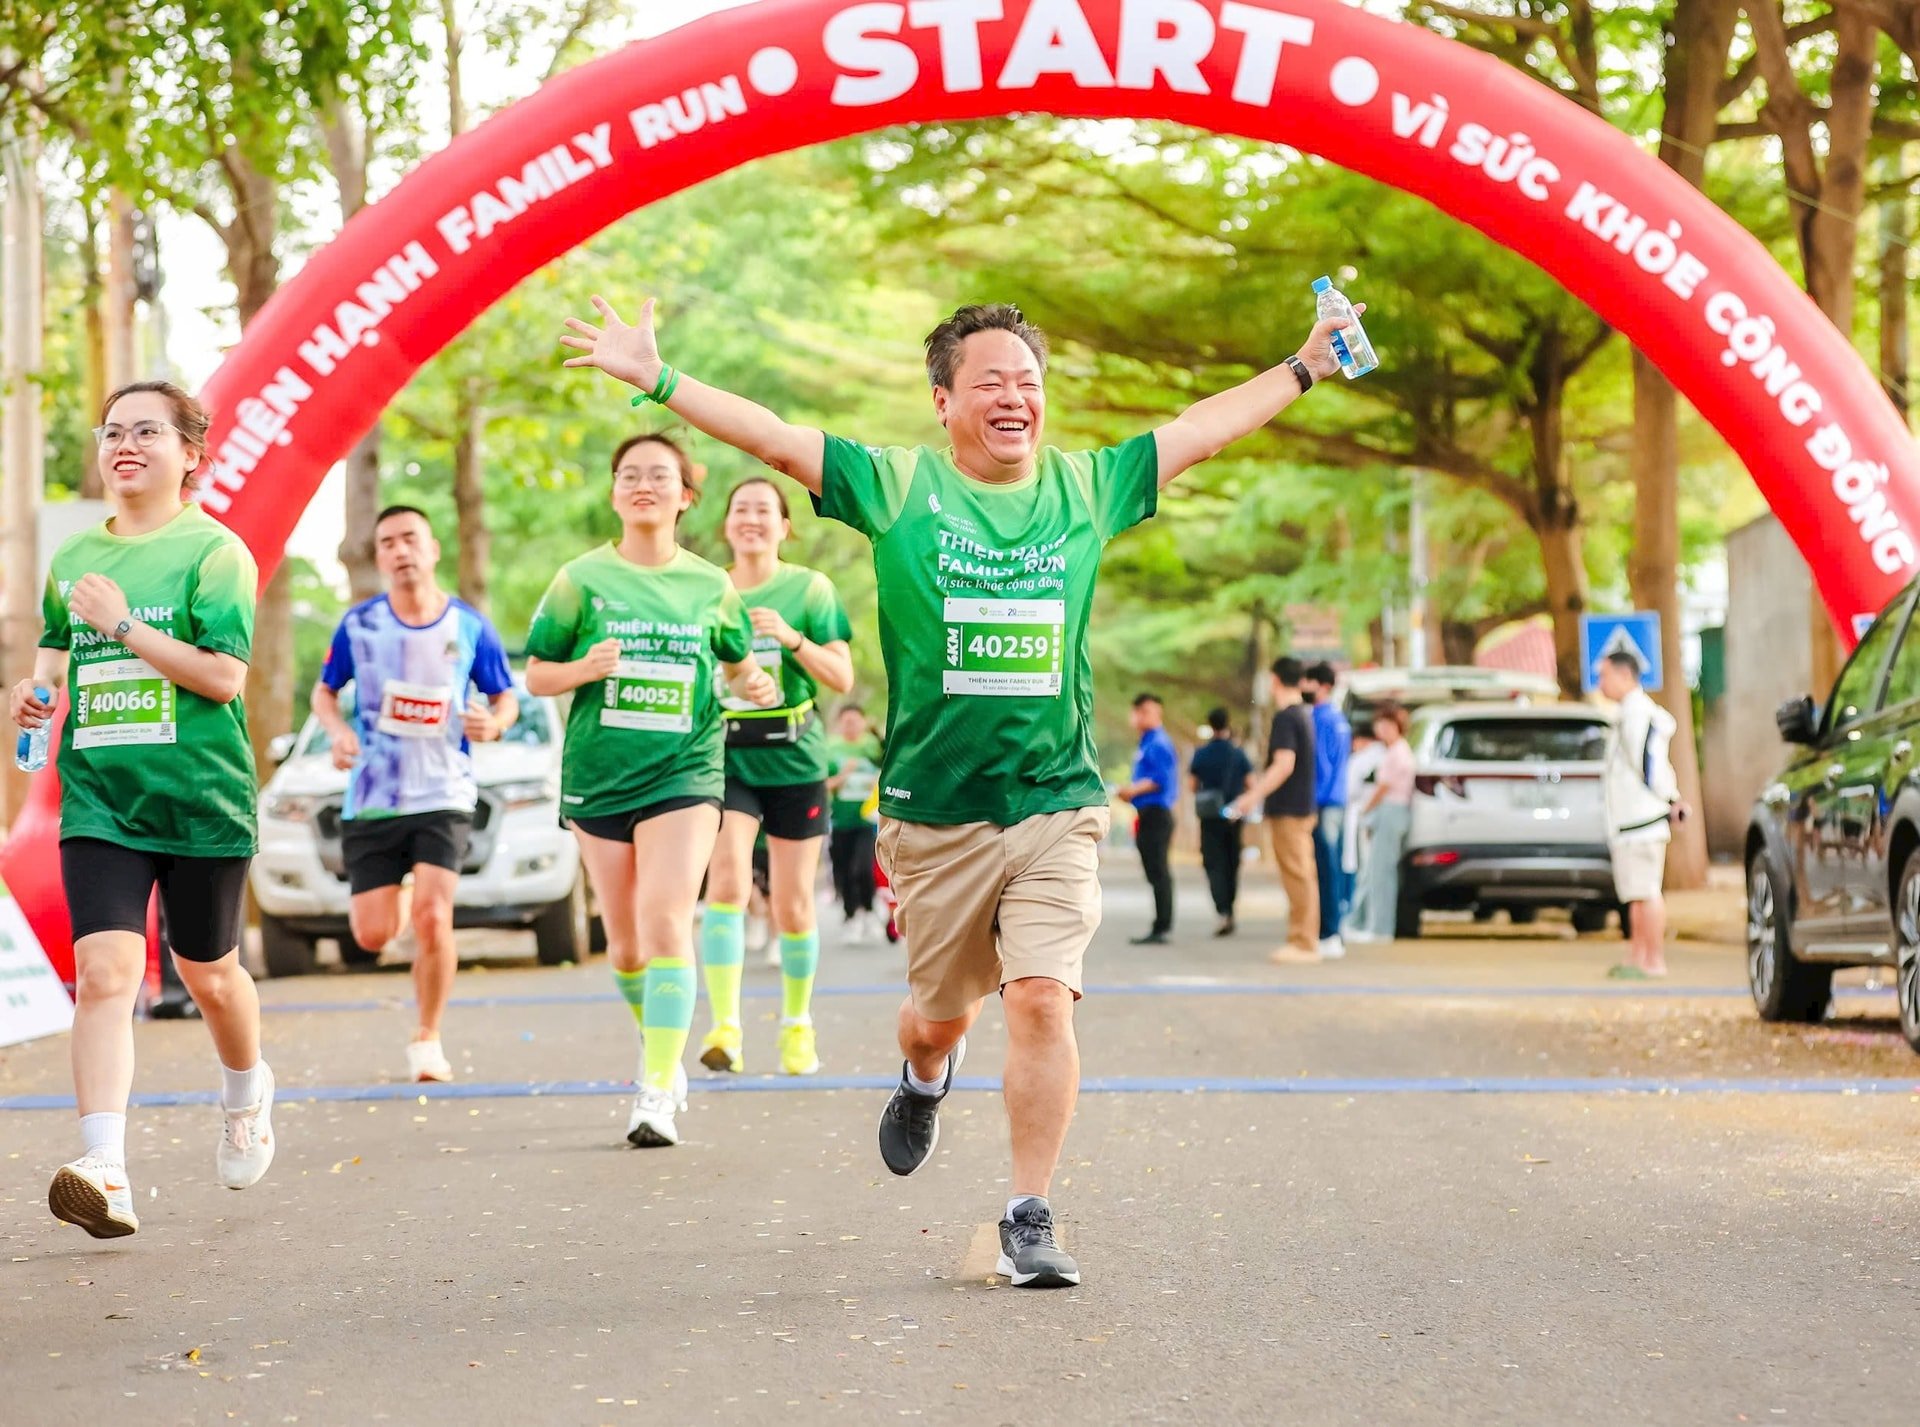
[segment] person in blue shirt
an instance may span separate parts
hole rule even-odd
[[[1141,693],[1133,700],[1131,722],[1139,737],[1130,783],[1118,790],[1118,796],[1133,806],[1137,814],[1136,841],[1145,874],[1153,891],[1155,912],[1150,931],[1131,940],[1135,945],[1156,945],[1168,942],[1173,924],[1174,892],[1168,859],[1174,825],[1173,810],[1178,790],[1179,758],[1173,742],[1163,727],[1164,714],[1161,699],[1150,693]]]
[[[1330,663],[1320,662],[1310,667],[1301,682],[1302,693],[1310,704],[1314,729],[1315,783],[1318,818],[1313,835],[1320,906],[1321,957],[1331,959],[1343,956],[1345,948],[1339,934],[1342,916],[1352,897],[1352,879],[1343,866],[1343,838],[1347,797],[1347,768],[1352,742],[1351,728],[1334,701],[1336,675]]]
[[[1231,936],[1236,929],[1235,914],[1242,856],[1243,820],[1225,817],[1226,808],[1245,793],[1254,770],[1246,754],[1233,738],[1227,709],[1217,707],[1208,713],[1209,739],[1194,752],[1189,767],[1200,834],[1201,854],[1218,920],[1215,937]]]
[[[478,799],[469,741],[495,741],[519,714],[503,643],[487,617],[439,588],[435,573],[440,551],[425,514],[411,506],[389,506],[375,520],[375,559],[390,591],[350,608],[337,630],[311,700],[312,712],[329,733],[334,766],[351,772],[342,815],[342,849],[351,889],[350,926],[355,942],[379,951],[402,930],[402,881],[413,875],[412,921],[418,944],[413,969],[419,1024],[406,1053],[411,1080],[447,1081],[452,1071],[440,1042],[440,1024],[457,969],[452,906]],[[356,685],[352,723],[342,713],[339,692],[350,680]]]

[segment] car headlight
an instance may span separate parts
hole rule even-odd
[[[294,823],[311,822],[319,800],[311,796],[277,793],[267,795],[263,805],[264,816],[269,819]]]
[[[551,777],[489,785],[487,791],[500,801],[508,810],[554,801],[558,795],[558,779]]]

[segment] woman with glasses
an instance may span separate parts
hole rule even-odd
[[[779,560],[780,545],[793,533],[786,496],[771,479],[755,476],[730,493],[723,531],[735,559],[728,575],[752,619],[754,658],[782,687],[778,706],[767,710],[726,699],[726,807],[711,866],[701,945],[713,1023],[700,1059],[709,1069],[738,1072],[744,1067],[739,985],[745,952],[743,918],[750,890],[755,836],[764,828],[768,845],[770,910],[777,935],[784,992],[777,1048],[781,1073],[808,1076],[819,1069],[810,1005],[819,951],[814,889],[823,843],[830,829],[826,730],[813,702],[821,686],[845,694],[853,684],[849,623],[843,603],[825,574]]]
[[[97,436],[99,470],[117,508],[114,517],[65,541],[53,556],[44,602],[44,629],[32,676],[11,689],[11,716],[23,730],[40,727],[55,709],[36,689],[70,690],[70,708],[61,739],[61,863],[76,953],[76,992],[71,1057],[84,1154],[56,1172],[48,1194],[52,1213],[102,1239],[138,1231],[124,1147],[134,1064],[133,1011],[146,969],[147,908],[156,885],[180,977],[202,1014],[222,1066],[222,1128],[215,1162],[220,1183],[237,1191],[258,1182],[274,1158],[272,1073],[260,1056],[260,1016],[255,986],[239,957],[246,871],[256,847],[255,770],[242,696],[253,633],[257,570],[245,544],[186,498],[207,456],[208,415],[198,402],[171,383],[152,381],[125,386],[108,398]]]
[[[640,1082],[626,1138],[638,1148],[678,1144],[676,1111],[685,1107],[684,1053],[696,997],[691,928],[696,900],[720,824],[725,778],[716,668],[734,697],[755,708],[779,703],[779,686],[752,659],[752,623],[725,572],[678,546],[676,524],[697,497],[696,469],[681,447],[662,435],[627,439],[613,454],[611,504],[622,525],[620,537],[564,565],[540,600],[527,640],[527,690],[538,696],[572,695],[562,762],[562,808],[573,827],[601,910],[614,980],[641,1030]]]

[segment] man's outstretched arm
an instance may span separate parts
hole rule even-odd
[[[1171,422],[1156,431],[1159,486],[1163,489],[1183,472],[1268,423],[1303,393],[1299,379],[1289,362],[1283,362],[1243,383],[1195,403]],[[1296,357],[1317,383],[1340,370],[1332,349],[1331,334],[1341,325],[1338,319],[1330,318],[1318,322]],[[1365,304],[1355,304],[1355,314],[1364,312]]]
[[[816,429],[792,425],[755,402],[696,380],[682,371],[666,404],[670,410],[699,430],[742,451],[796,481],[813,495],[821,492],[825,447],[824,433]],[[663,370],[653,324],[654,299],[647,299],[635,324],[624,323],[605,300],[596,295],[591,300],[606,324],[600,328],[580,318],[568,318],[561,344],[587,354],[566,359],[566,367],[595,367],[643,392],[653,392]]]

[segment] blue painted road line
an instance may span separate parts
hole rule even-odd
[[[1747,999],[1748,990],[1735,986],[1490,986],[1231,983],[1175,983],[1088,986],[1088,996],[1259,996],[1264,997],[1426,999],[1557,999],[1587,997],[1617,999]],[[530,1007],[548,1005],[625,1004],[615,992],[597,992],[512,994],[452,998],[448,1005],[455,1008]],[[411,1004],[411,996],[399,995],[390,998],[331,1001],[274,1002],[263,996],[262,1011],[282,1014],[380,1011]],[[815,987],[815,999],[904,995],[904,984],[882,983]],[[1874,990],[1843,988],[1834,995],[1847,1000],[1888,1000],[1894,995],[1892,986]],[[782,993],[775,986],[748,986],[741,989],[743,1000],[772,1000]]]
[[[1088,1078],[1080,1089],[1089,1094],[1261,1094],[1338,1096],[1462,1094],[1511,1095],[1920,1095],[1920,1077],[1909,1079],[1548,1077],[1186,1077],[1119,1076]],[[635,1088],[630,1081],[580,1080],[423,1085],[408,1083],[278,1087],[279,1103],[408,1102],[630,1095]],[[690,1088],[696,1093],[758,1093],[892,1090],[897,1078],[878,1074],[810,1077],[763,1076],[695,1079]],[[140,1108],[211,1105],[217,1102],[217,1091],[136,1093],[131,1104]],[[21,1095],[0,1098],[0,1111],[60,1111],[76,1107],[72,1096]],[[998,1093],[1002,1083],[995,1077],[962,1077],[955,1082],[957,1090]]]

